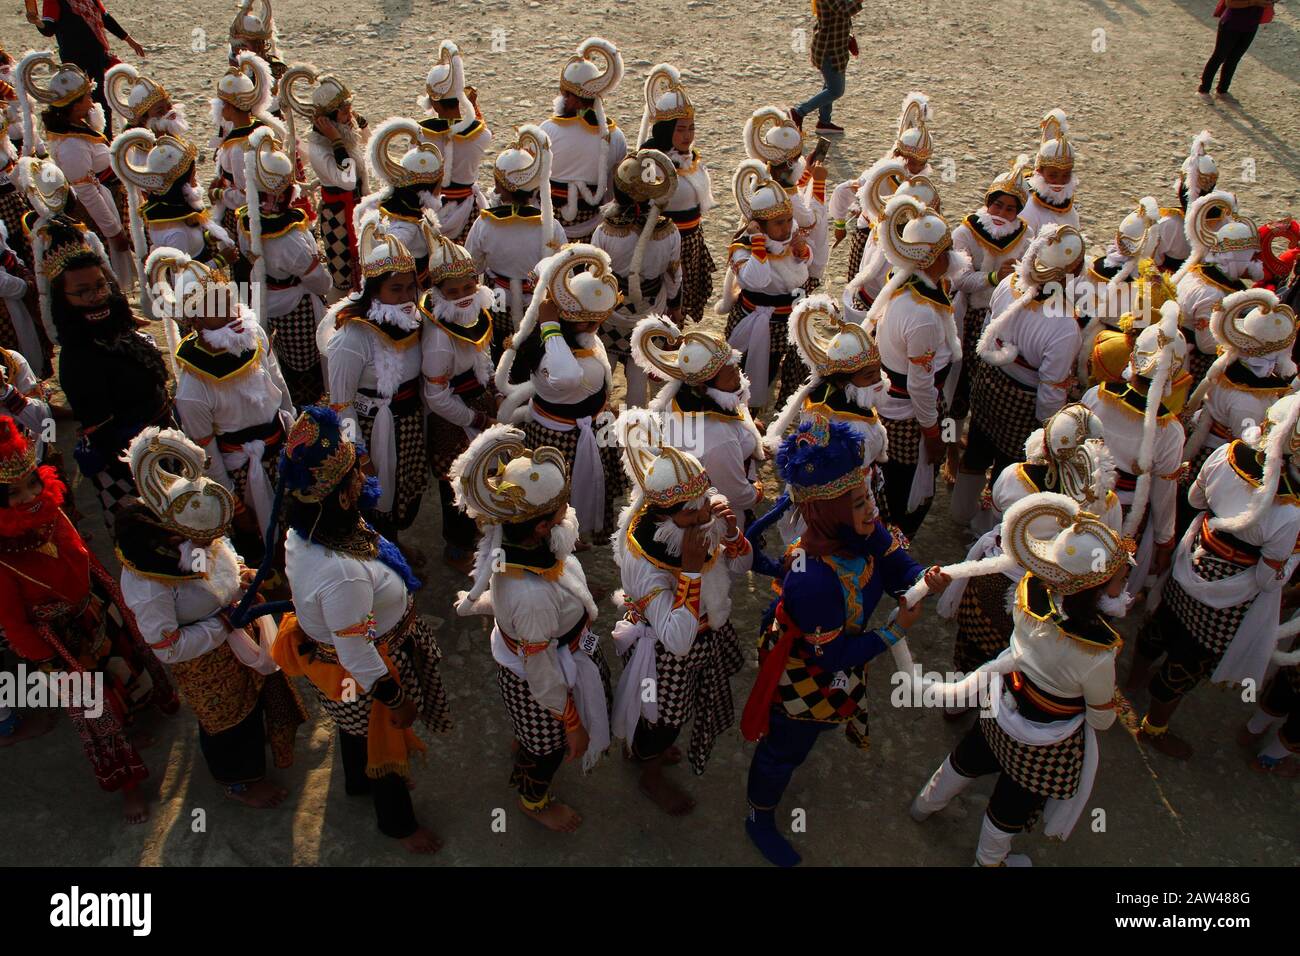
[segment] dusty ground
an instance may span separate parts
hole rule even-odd
[[[1297,18],[1288,6],[1260,33],[1234,84],[1239,106],[1202,105],[1192,93],[1213,39],[1212,4],[1198,0],[984,4],[973,0],[880,0],[857,19],[865,59],[854,62],[835,118],[851,131],[831,154],[832,180],[853,174],[888,148],[903,94],[918,88],[932,97],[936,169],[950,158],[954,180],[943,187],[945,210],[958,215],[975,206],[987,182],[1019,150],[1033,150],[1040,114],[1058,104],[1068,111],[1079,154],[1079,202],[1085,228],[1101,243],[1137,197],[1152,192],[1164,205],[1190,137],[1206,126],[1215,133],[1223,187],[1237,191],[1247,212],[1262,221],[1300,210],[1300,159],[1296,158]],[[639,122],[643,75],[664,59],[680,65],[697,108],[700,145],[716,173],[722,205],[707,225],[718,258],[735,215],[725,183],[743,153],[739,131],[751,108],[802,100],[817,88],[805,54],[791,53],[792,30],[810,27],[806,4],[660,0],[430,3],[280,0],[276,7],[283,58],[333,68],[354,87],[360,109],[373,120],[413,112],[431,54],[442,36],[458,40],[488,122],[502,138],[511,127],[547,115],[560,63],[584,36],[598,32],[620,45],[630,74],[607,108],[633,134]],[[295,794],[284,810],[252,812],[225,800],[202,766],[193,719],[183,714],[156,727],[160,741],[145,753],[161,800],[146,826],[123,827],[115,800],[97,793],[67,722],[43,740],[0,753],[0,864],[391,864],[409,860],[376,832],[369,804],[344,798],[332,734],[319,723],[300,741],[297,765],[282,777]],[[581,833],[566,837],[545,833],[511,808],[507,722],[481,623],[449,618],[449,595],[462,584],[442,568],[429,573],[420,608],[437,620],[457,728],[433,742],[415,794],[419,816],[446,839],[434,864],[753,864],[761,861],[740,834],[749,748],[734,730],[720,740],[705,778],[685,781],[700,805],[688,819],[667,819],[636,793],[634,777],[616,754],[586,779],[566,766],[557,790],[586,815]],[[1038,863],[1089,865],[1294,865],[1300,858],[1296,785],[1251,773],[1231,739],[1249,708],[1227,694],[1202,689],[1179,712],[1179,726],[1199,750],[1187,765],[1144,751],[1121,725],[1102,735],[1103,763],[1091,806],[1104,810],[1104,832],[1093,832],[1086,817],[1068,844],[1050,846],[1038,835],[1022,841]],[[968,865],[988,784],[921,828],[906,817],[907,802],[963,731],[930,712],[892,710],[883,667],[871,677],[873,749],[863,756],[829,733],[797,776],[783,806],[807,810],[807,832],[796,838],[809,863]],[[226,14],[176,0],[109,0],[112,11],[150,51],[146,70],[187,102],[199,138],[208,136],[206,97],[224,61]],[[914,549],[924,561],[956,560],[966,549],[942,493]],[[946,670],[952,629],[933,617],[917,627],[912,643],[918,661]],[[735,600],[736,629],[749,640],[766,599],[766,582],[749,581]],[[4,46],[17,55],[40,40],[11,5],[0,16]],[[613,591],[616,576],[606,548],[583,557],[590,578]],[[436,553],[439,509],[426,503],[416,537]],[[101,556],[110,552],[84,485],[78,493]],[[753,679],[752,666],[734,682],[739,704]],[[209,48],[194,53],[192,28],[208,31]],[[833,286],[842,282],[843,248],[832,258]],[[1050,38],[1030,31],[1036,19],[1051,20]],[[505,808],[505,832],[492,828],[495,808]]]

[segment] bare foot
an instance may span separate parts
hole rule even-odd
[[[682,816],[692,811],[696,802],[682,790],[666,779],[661,773],[646,771],[640,776],[639,789],[670,816]]]
[[[137,825],[146,821],[149,816],[148,799],[140,788],[137,787],[123,792],[123,817],[128,824]]]
[[[578,828],[582,821],[581,817],[572,807],[553,799],[549,804],[538,810],[530,810],[520,802],[520,806],[528,817],[535,820],[547,829],[557,832],[575,832]]]
[[[675,745],[672,745],[661,754],[659,759],[662,764],[666,766],[672,766],[681,763],[683,756],[681,749]],[[635,759],[630,751],[625,746],[623,749],[623,756],[625,760],[630,761]],[[516,741],[513,749],[517,749],[518,745]]]
[[[289,796],[289,791],[266,780],[262,780],[247,785],[241,792],[233,792],[228,787],[225,794],[233,800],[254,808],[265,809],[277,807]]]
[[[416,854],[432,854],[438,852],[442,847],[442,842],[430,831],[423,827],[420,827],[411,835],[398,841],[409,852]]]
[[[49,710],[24,711],[19,726],[15,732],[5,737],[0,737],[0,747],[5,747],[38,737],[50,731],[55,725],[57,721],[57,711]]]
[[[1139,740],[1166,755],[1179,760],[1187,760],[1192,756],[1193,748],[1184,740],[1171,732],[1167,732],[1158,736],[1151,735],[1141,730],[1138,735]]]

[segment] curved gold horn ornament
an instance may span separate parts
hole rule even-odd
[[[1290,348],[1297,336],[1297,315],[1291,307],[1279,301],[1276,295],[1265,289],[1250,289],[1228,296],[1217,306],[1212,318],[1212,326],[1217,336],[1239,354],[1249,357],[1260,357]],[[1275,316],[1280,334],[1276,340],[1263,340],[1248,333],[1242,326],[1243,319],[1257,311],[1263,316]]]
[[[320,76],[314,68],[307,64],[297,64],[292,66],[280,77],[278,89],[281,106],[291,109],[296,114],[308,119],[315,118],[316,109],[310,94],[304,100],[296,93],[300,85],[306,84],[310,90],[319,84]]]

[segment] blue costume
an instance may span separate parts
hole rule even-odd
[[[779,864],[792,865],[799,858],[775,829],[775,810],[796,768],[805,760],[821,731],[844,724],[847,737],[864,750],[867,746],[864,665],[899,641],[901,634],[887,626],[871,630],[866,625],[883,595],[900,596],[925,572],[880,522],[867,538],[844,528],[843,551],[788,562],[775,560],[757,550],[757,538],[790,506],[785,498],[746,531],[755,552],[753,570],[777,578],[779,597],[764,615],[759,675],[746,707],[742,728],[747,739],[759,741],[748,775],[749,818],[746,831],[769,859]],[[784,443],[776,464],[796,500],[828,499],[847,493],[866,477],[859,436],[843,425],[821,420],[805,424]]]

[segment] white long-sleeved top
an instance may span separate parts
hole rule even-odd
[[[971,268],[958,275],[953,282],[954,290],[965,293],[967,308],[991,308],[990,301],[999,282],[995,273],[1006,263],[1019,261],[1032,238],[1027,225],[1023,225],[1017,233],[994,242],[980,228],[975,216],[971,214],[953,232],[952,239],[954,248],[969,255]]]
[[[855,224],[858,229],[869,229],[873,224],[866,210],[860,208],[858,201],[858,193],[862,185],[862,175],[857,178],[844,181],[837,184],[832,191],[828,205],[828,214],[833,222],[847,221],[851,215],[856,214]]]
[[[607,120],[608,128],[604,132],[590,125],[581,117],[562,117],[554,115],[540,125],[550,139],[552,150],[551,180],[566,184],[570,191],[569,203],[574,201],[572,193],[581,184],[590,192],[600,183],[601,144],[607,133],[609,142],[606,160],[606,189],[603,195],[594,197],[594,205],[602,205],[611,198],[615,170],[627,153],[627,145],[624,133],[612,120]],[[565,223],[565,232],[570,240],[577,241],[591,234],[599,220],[598,215],[584,222],[571,224]],[[562,209],[556,206],[556,219],[562,219]]]
[[[465,248],[474,259],[481,272],[506,279],[526,279],[543,256],[542,243],[542,220],[540,210],[533,207],[496,206],[480,212],[466,239]],[[556,245],[546,250],[547,255],[554,254],[567,240],[562,224],[558,220],[553,222],[550,240]],[[525,306],[531,299],[531,292],[525,292],[523,302]]]
[[[698,208],[701,216],[706,215],[716,204],[712,190],[712,178],[707,165],[696,149],[691,148],[690,155],[684,155],[676,149],[671,149],[667,154],[676,166],[678,178],[675,190],[664,208],[670,211],[678,211]]]
[[[618,557],[623,589],[628,601],[640,605],[647,596],[653,595],[645,605],[642,614],[660,644],[675,656],[684,657],[689,653],[699,632],[706,628],[716,629],[728,622],[731,608],[731,577],[747,573],[752,568],[753,552],[746,541],[736,557],[729,556],[724,547],[710,557],[701,572],[688,572],[661,564],[641,551],[628,533],[621,536],[622,545]],[[700,580],[700,605],[697,612],[688,605],[674,606],[680,581]]]
[[[422,388],[426,408],[432,413],[464,429],[468,438],[477,433],[470,428],[475,413],[452,388],[450,380],[472,370],[476,380],[485,387],[491,381],[493,372],[490,353],[491,333],[487,330],[476,342],[452,333],[426,310],[422,304],[421,309],[424,319],[420,332],[421,343],[423,384]]]
[[[1026,462],[1018,462],[1005,467],[995,479],[991,494],[994,511],[1001,516],[1016,503],[1029,495],[1048,490],[1039,486],[1026,468]],[[1081,502],[1085,509],[1099,516],[1110,528],[1118,533],[1122,531],[1122,507],[1118,495],[1113,491],[1109,491],[1104,502],[1093,501]],[[1018,579],[1020,572],[1016,571],[1014,576]],[[1044,534],[1050,534],[1050,529],[1045,529]]]
[[[749,478],[749,464],[759,446],[752,427],[740,418],[724,417],[715,413],[682,413],[669,408],[664,415],[673,417],[669,433],[682,438],[677,447],[696,456],[708,473],[714,487],[727,498],[732,507],[738,512],[752,508],[758,502],[758,491]]]
[[[12,274],[0,264],[0,294],[17,337],[16,348],[28,362],[44,366],[44,357],[39,336],[35,322],[39,320],[31,314],[26,305],[25,296],[28,288],[27,283],[21,276]],[[9,248],[0,242],[0,251]]]
[[[796,257],[789,250],[789,245],[767,239],[765,254],[759,258],[748,245],[737,243],[732,246],[731,266],[735,271],[741,287],[746,290],[773,295],[790,295],[797,289],[803,288],[809,276],[809,259]]]
[[[1180,473],[1185,436],[1182,424],[1171,411],[1159,416],[1153,444],[1148,520],[1157,544],[1165,544],[1174,540],[1177,482]],[[1122,383],[1116,386],[1100,385],[1087,390],[1081,400],[1102,422],[1107,448],[1112,454],[1116,468],[1137,476],[1143,429],[1143,413],[1135,403],[1125,400],[1123,396],[1131,394],[1127,385]],[[1119,498],[1126,507],[1132,502],[1133,491],[1118,491]]]
[[[1029,202],[1019,216],[1027,223],[1028,234],[1031,239],[1038,234],[1045,225],[1052,224],[1068,225],[1079,229],[1079,216],[1075,202],[1071,200],[1068,206],[1062,209],[1051,206],[1041,200],[1031,187]]]
[[[340,417],[352,419],[356,424],[358,403],[363,406],[362,413],[375,401],[359,394],[362,388],[390,396],[396,393],[398,386],[420,377],[422,358],[418,331],[397,341],[367,318],[351,318],[332,334],[327,347],[328,391],[332,405],[341,406]]]
[[[585,334],[583,347],[573,351],[560,335],[551,336],[545,339],[543,356],[531,378],[536,394],[546,401],[557,404],[576,405],[584,401],[604,388],[608,390],[611,371],[604,343],[594,334]],[[533,420],[553,430],[567,431],[573,428],[572,424],[556,421],[532,403],[530,409]]]
[[[1023,608],[1023,585],[1018,592],[1014,628],[1008,648],[997,659],[1010,655],[1017,657],[1017,669],[1026,675],[1035,686],[1051,694],[1065,698],[1083,698],[1086,705],[1086,722],[1096,730],[1106,730],[1115,720],[1116,710],[1113,702],[1115,687],[1115,659],[1122,643],[1117,640],[1107,648],[1086,642],[1051,620],[1038,620]]]
[[[1202,448],[1213,449],[1243,435],[1246,429],[1262,423],[1271,404],[1300,386],[1300,379],[1294,377],[1283,387],[1280,377],[1275,379],[1278,387],[1261,387],[1261,380],[1250,374],[1250,370],[1239,360],[1227,368],[1224,375],[1210,383],[1201,407],[1194,413],[1188,431],[1189,435],[1196,431],[1203,416],[1208,415],[1210,420]]]
[[[1236,442],[1218,447],[1206,461],[1188,491],[1188,502],[1194,508],[1208,512],[1209,516],[1231,517],[1246,511],[1254,493],[1260,486],[1257,478],[1249,479],[1233,466],[1233,454],[1254,458],[1253,451]],[[1263,509],[1258,519],[1243,529],[1231,532],[1234,538],[1260,548],[1263,558],[1276,562],[1284,562],[1295,553],[1300,534],[1300,498],[1293,492],[1288,492],[1287,483],[1282,483],[1271,507]],[[1260,573],[1273,577],[1271,570],[1260,569]]]
[[[312,232],[305,213],[293,209],[295,222],[277,231],[262,233],[263,256],[268,282],[266,305],[267,317],[277,317],[289,314],[296,308],[304,295],[313,295],[315,317],[318,322],[324,312],[323,298],[332,288],[332,277],[323,265],[318,241]],[[244,255],[251,253],[251,237],[240,223],[239,244]],[[284,285],[293,278],[299,281]]]
[[[1228,295],[1245,288],[1244,283],[1227,284],[1228,277],[1211,267],[1208,271],[1202,263],[1190,268],[1177,285],[1177,300],[1181,313],[1180,322],[1183,327],[1193,330],[1197,349],[1210,357],[1216,354],[1218,344],[1211,327],[1210,319],[1215,308]]]
[[[952,362],[952,353],[948,344],[946,324],[953,321],[951,304],[943,304],[947,297],[942,291],[929,286],[925,279],[915,276],[900,288],[885,306],[877,324],[876,339],[883,364],[896,384],[906,383],[907,397],[884,393],[877,410],[883,417],[897,421],[915,419],[922,428],[934,427],[938,419],[938,389],[935,383],[935,376]]]
[[[1161,208],[1161,216],[1156,225],[1157,242],[1153,255],[1153,260],[1158,267],[1163,266],[1167,258],[1181,262],[1187,259],[1192,251],[1185,234],[1185,214],[1181,208]]]
[[[110,153],[107,142],[103,136],[77,133],[46,133],[46,141],[51,157],[62,172],[77,199],[105,236],[112,237],[122,233],[123,225],[112,194],[98,177],[111,169]]]
[[[1080,345],[1081,333],[1074,316],[1050,306],[1054,299],[1050,298],[1044,302],[1028,303],[1010,320],[999,337],[1002,342],[1014,342],[1018,349],[1018,360],[999,366],[999,370],[1017,382],[1036,388],[1036,417],[1043,422],[1065,404]],[[1008,308],[1021,295],[1015,292],[1014,273],[1002,280],[992,294],[989,304],[989,321]]]
[[[409,597],[405,584],[396,572],[379,560],[357,558],[307,540],[296,531],[289,530],[286,541],[285,567],[299,624],[305,633],[316,642],[335,647],[340,663],[356,681],[361,692],[369,692],[375,683],[388,673],[385,663],[371,641],[393,629],[405,614]]]
[[[358,149],[358,155],[349,155],[342,165],[336,160],[332,141],[313,128],[303,138],[307,158],[313,172],[324,187],[337,190],[350,191],[356,188],[358,183],[357,173],[365,168],[364,146],[369,136],[369,128],[362,129]]]
[[[239,578],[239,556],[224,536],[207,549],[208,570],[200,576],[191,576],[183,558],[177,570],[178,577],[169,580],[143,574],[124,566],[120,578],[123,597],[134,615],[143,638],[160,661],[168,665],[180,664],[203,656],[227,641],[232,630],[217,613],[238,601],[242,593]]]
[[[220,380],[182,361],[178,361],[175,403],[184,430],[191,439],[206,446],[210,438],[271,422],[278,416],[286,433],[293,422],[295,411],[288,388],[265,331],[259,326],[257,330],[257,348],[238,371]],[[215,446],[209,446],[208,475],[229,488],[233,487],[221,455]]]
[[[438,217],[445,235],[458,236],[470,220],[486,202],[477,184],[478,171],[493,139],[492,134],[486,125],[479,120],[466,132],[454,133],[449,129],[435,131],[423,126],[424,136],[438,146],[450,168],[450,183],[471,187],[471,195],[455,200],[443,197]]]
[[[653,297],[644,297],[639,304],[632,301],[630,288],[624,300],[607,321],[629,334],[639,319],[650,313],[665,313],[668,301],[677,295],[681,288],[681,236],[673,222],[664,216],[654,227],[651,237],[645,247],[639,273],[643,285],[656,279],[660,280],[659,290]],[[603,220],[593,232],[589,242],[609,255],[613,272],[625,281],[629,278],[640,231],[638,227],[612,226]]]

